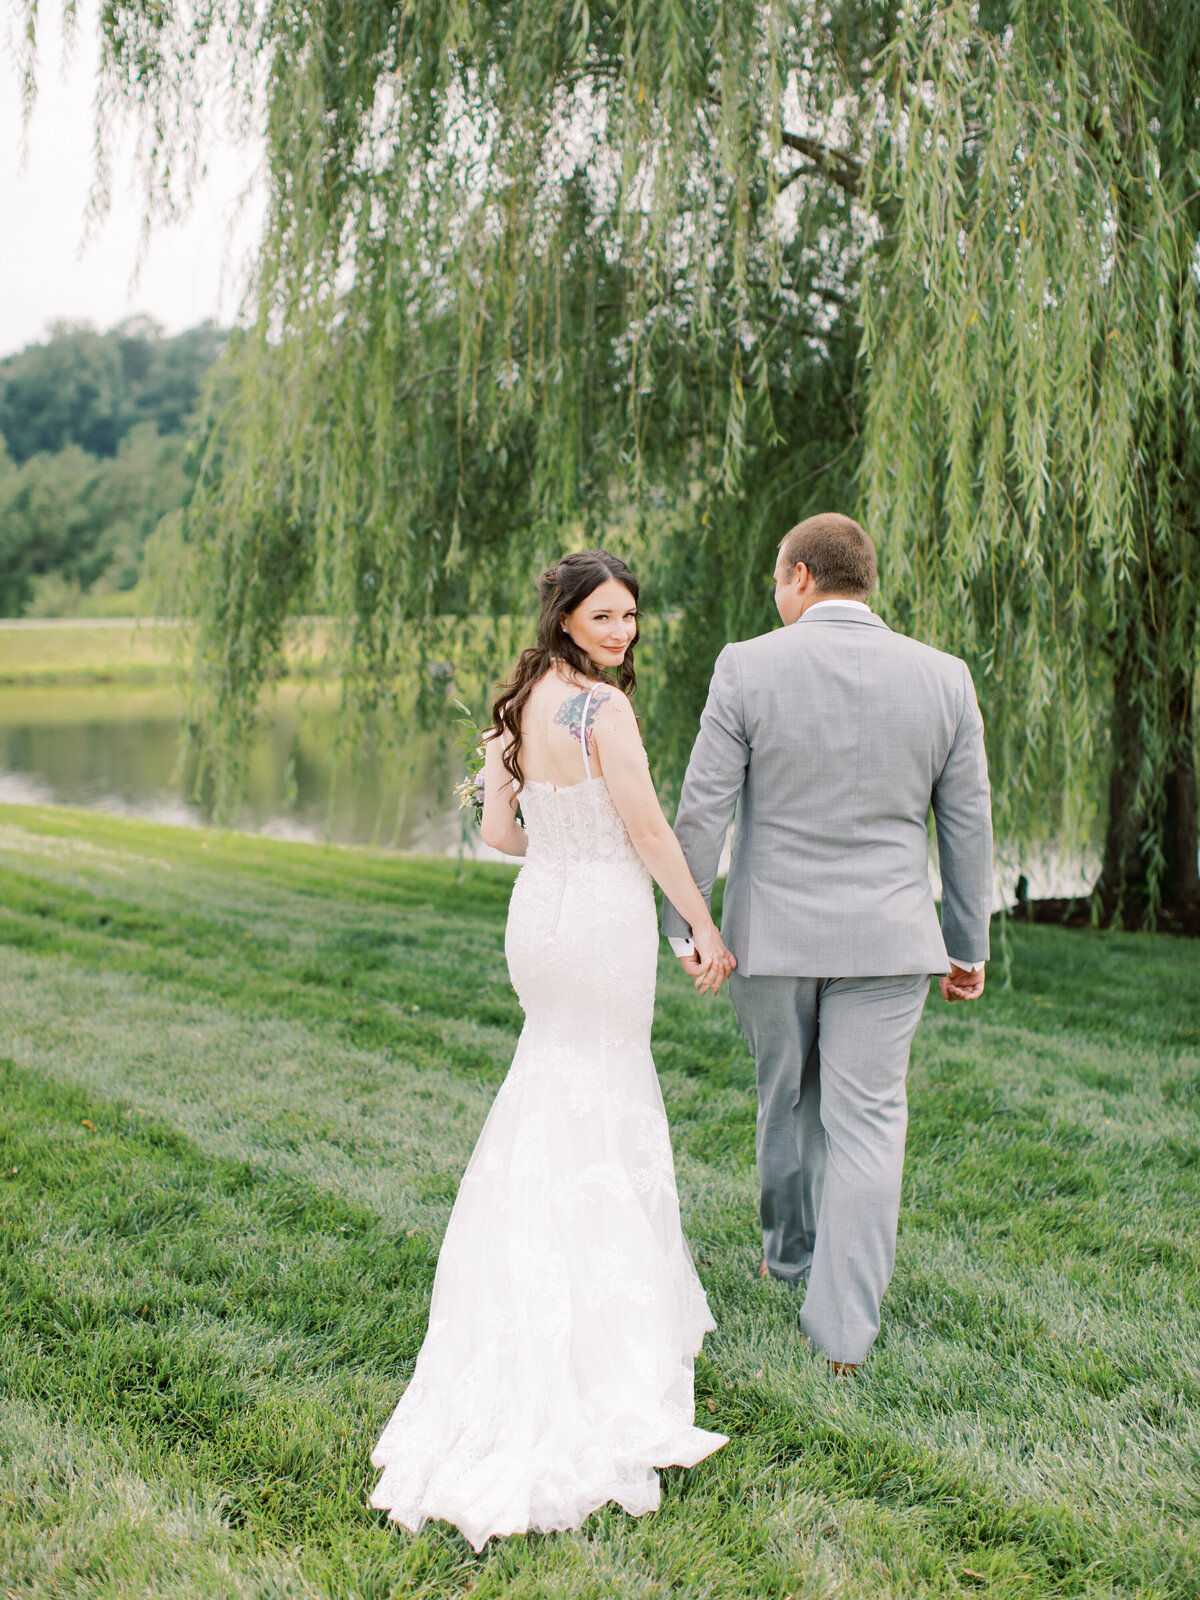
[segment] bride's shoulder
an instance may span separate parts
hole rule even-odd
[[[564,727],[573,738],[584,736],[590,745],[598,738],[613,744],[633,740],[640,742],[637,720],[628,696],[616,685],[606,680],[578,681],[559,680],[554,696],[543,704],[551,713],[551,720],[557,726]]]
[[[638,721],[628,695],[615,685],[605,683],[597,688],[588,720],[591,731],[603,747],[611,752],[626,748],[631,753],[644,753]]]
[[[594,690],[596,702],[602,706],[607,706],[613,709],[633,711],[629,695],[615,684],[607,681],[601,681],[596,684]]]
[[[553,678],[548,674],[542,683],[548,685],[547,700],[559,703],[560,716],[565,717],[573,713],[581,716],[585,707],[589,724],[593,722],[603,713],[633,714],[628,696],[614,684],[604,680],[581,680]]]
[[[616,685],[606,682],[597,683],[592,692],[592,711],[591,720],[610,726],[636,726],[636,718],[629,696]]]

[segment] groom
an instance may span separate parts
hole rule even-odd
[[[721,932],[739,964],[729,980],[732,1003],[756,1062],[759,1104],[756,1136],[765,1272],[806,1291],[799,1326],[841,1375],[863,1361],[878,1332],[881,1299],[892,1276],[907,1121],[905,1082],[910,1046],[934,972],[946,1000],[973,1000],[983,992],[992,886],[990,799],[981,719],[970,674],[962,661],[891,631],[867,604],[876,576],[875,549],[863,529],[848,517],[828,513],[804,520],[782,539],[775,569],[775,600],[784,628],[728,647],[719,654],[674,827],[698,887],[709,896],[734,807],[737,817]],[[663,929],[691,975],[700,973],[683,919],[667,902]],[[943,896],[940,928],[929,879],[927,817],[933,807]]]

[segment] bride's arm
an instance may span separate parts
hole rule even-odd
[[[624,696],[616,693],[600,708],[594,723],[594,737],[608,789],[637,852],[662,890],[691,926],[697,951],[703,963],[723,962],[727,971],[735,962],[721,941],[707,904],[696,885],[674,833],[661,808],[653,784],[632,708]]]
[[[526,853],[527,835],[516,819],[518,802],[513,789],[512,780],[502,761],[502,750],[500,738],[488,737],[485,744],[484,797],[481,833],[484,844],[509,855],[523,857]]]

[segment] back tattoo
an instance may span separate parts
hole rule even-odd
[[[588,690],[566,699],[560,706],[554,718],[554,724],[565,727],[574,738],[581,738],[581,723],[584,707],[588,700]],[[587,727],[582,729],[582,736],[590,756],[593,746],[594,724],[599,707],[613,696],[611,690],[600,687],[591,692],[591,702],[588,708]]]

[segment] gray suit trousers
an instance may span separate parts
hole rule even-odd
[[[910,1048],[929,988],[929,975],[813,978],[747,975],[735,971],[729,980],[730,998],[756,1063],[759,1104],[756,1133],[764,1255],[771,1275],[806,1289],[799,1325],[808,1338],[835,1361],[857,1363],[865,1357],[879,1332],[881,1301],[893,1272],[907,1122],[906,1077]]]

